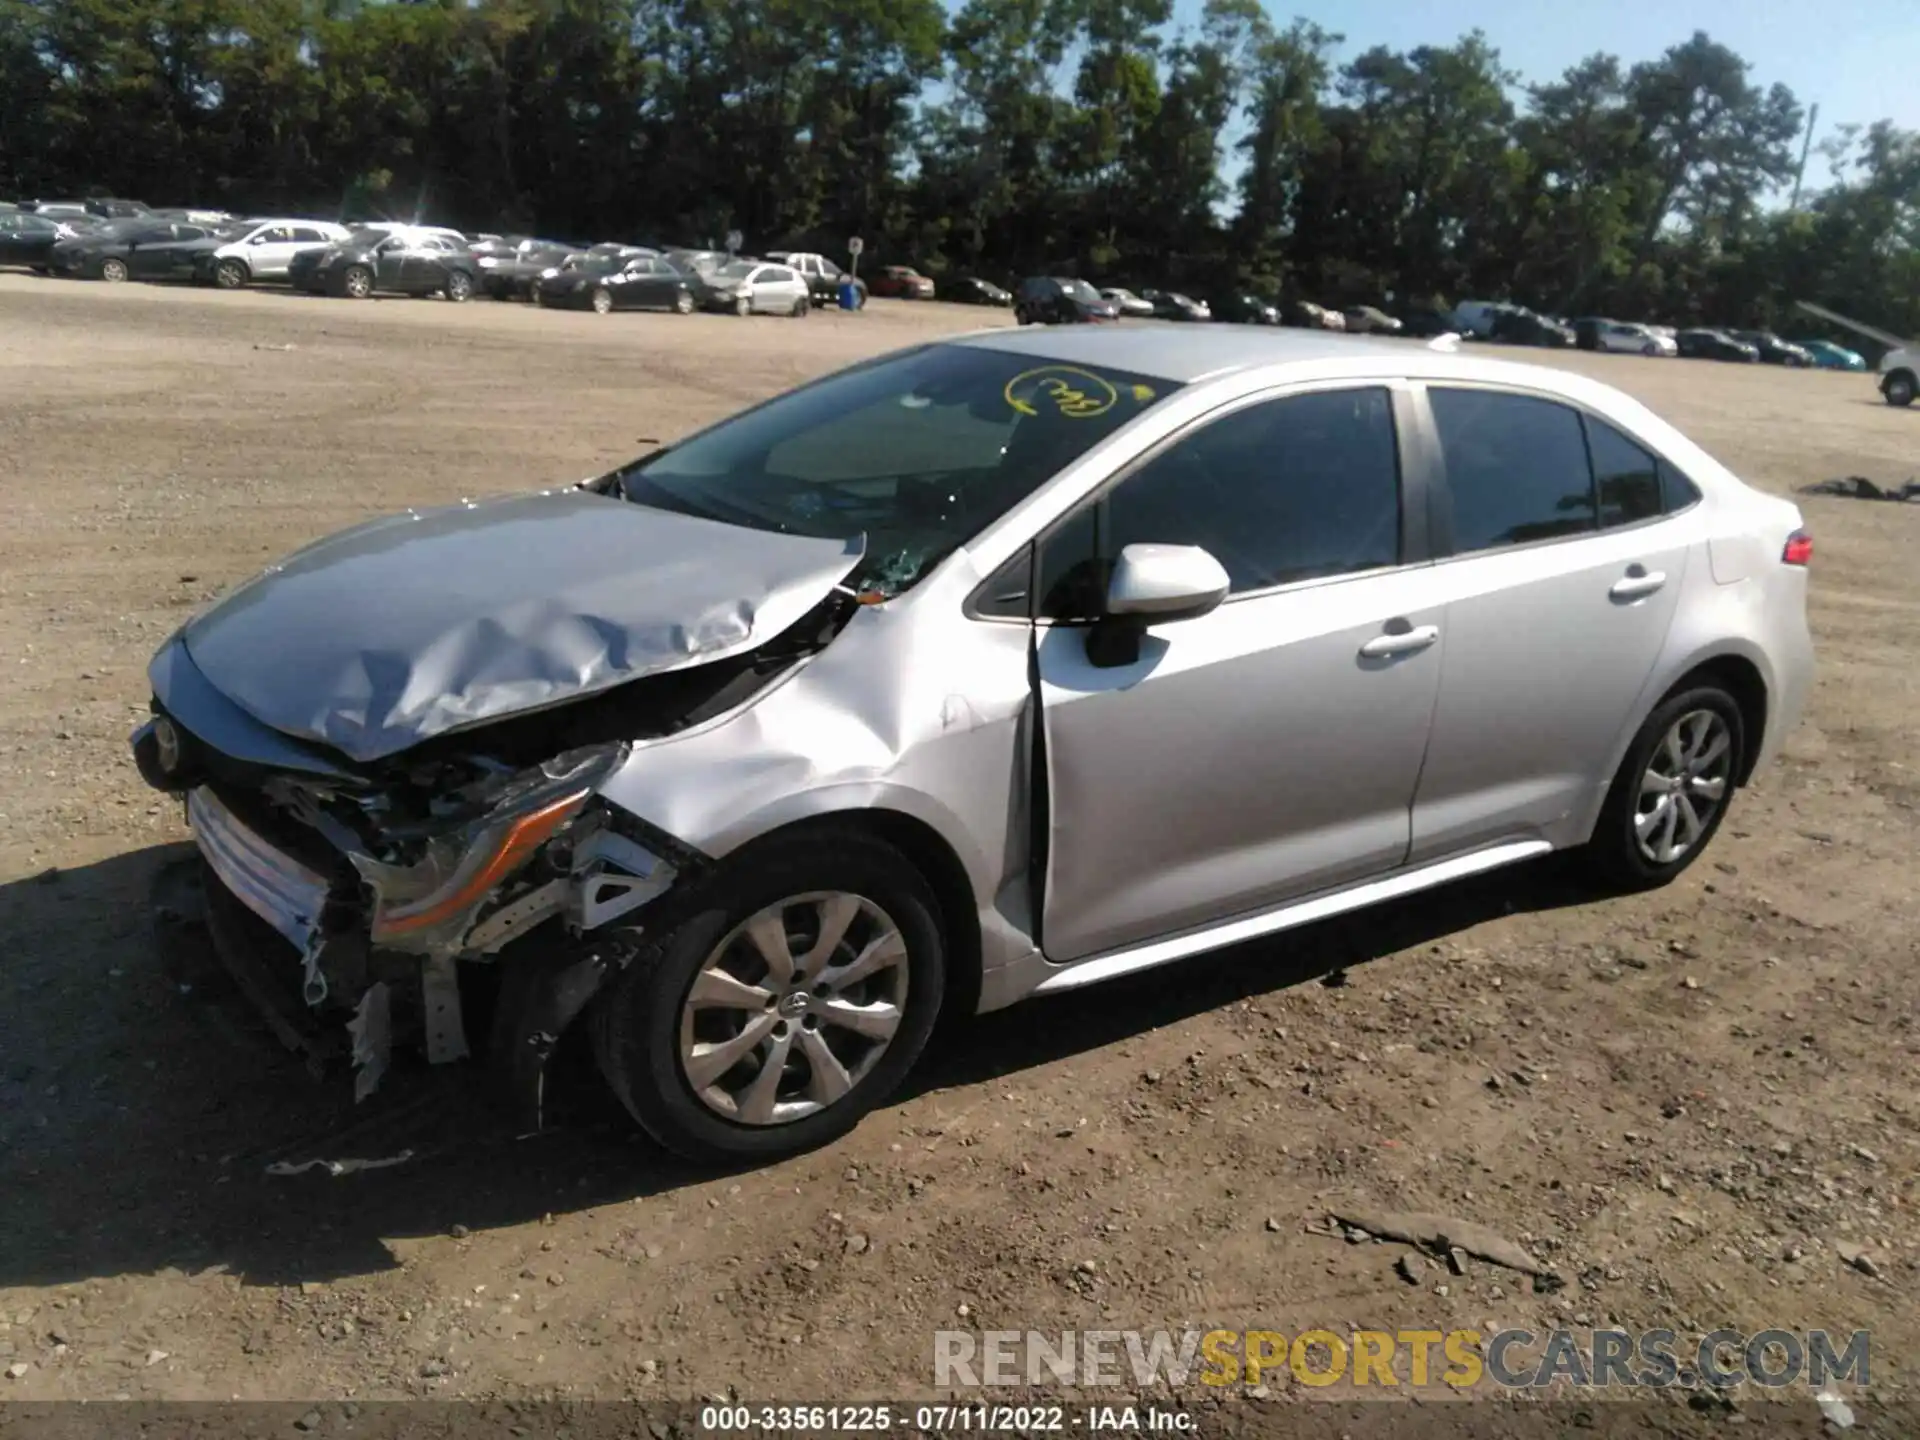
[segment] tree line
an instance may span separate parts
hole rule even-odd
[[[401,216],[568,238],[706,242],[738,228],[751,248],[820,248],[839,255],[860,234],[870,260],[1002,279],[1042,269],[1211,292],[1234,286],[1340,304],[1511,298],[1559,314],[1604,313],[1678,323],[1787,324],[1800,297],[1904,333],[1920,333],[1920,136],[1886,123],[1837,127],[1819,147],[1836,178],[1785,203],[1801,164],[1806,114],[1795,96],[1702,32],[1636,63],[1597,53],[1555,79],[1523,83],[1480,31],[1449,45],[1350,50],[1346,38],[1305,20],[1278,25],[1255,0],[1209,0],[1197,23],[1177,28],[1165,0],[790,0],[0,0],[0,196],[110,194],[255,212]]]

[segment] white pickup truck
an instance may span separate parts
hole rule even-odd
[[[1883,396],[1889,405],[1902,408],[1911,405],[1920,391],[1920,355],[1914,348],[1896,348],[1888,351],[1881,359],[1879,387]]]
[[[1813,302],[1797,299],[1796,308],[1875,340],[1888,348],[1880,360],[1878,387],[1887,403],[1897,408],[1909,407],[1920,394],[1920,342],[1887,332],[1853,319]]]

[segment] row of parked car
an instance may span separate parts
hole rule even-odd
[[[362,298],[381,292],[467,299],[475,295],[605,312],[636,308],[801,316],[820,304],[857,310],[870,294],[1011,308],[1021,324],[1056,324],[1138,317],[1183,322],[1225,321],[1419,337],[1448,333],[1506,343],[1860,371],[1867,367],[1860,354],[1826,340],[1790,341],[1764,330],[1682,329],[1596,317],[1562,320],[1507,302],[1464,301],[1450,311],[1410,309],[1397,316],[1370,304],[1336,310],[1300,298],[1280,304],[1243,290],[1205,300],[1159,288],[1095,287],[1083,278],[1030,276],[1011,291],[978,276],[949,279],[943,291],[911,266],[883,265],[860,277],[820,253],[778,250],[756,258],[713,249],[602,243],[584,246],[520,235],[468,234],[448,228],[380,221],[353,226],[303,218],[238,218],[221,211],[150,208],[134,200],[95,199],[0,204],[0,262],[56,275],[114,281],[137,279],[193,281],[233,290],[261,282],[284,283],[310,293]]]
[[[1279,305],[1247,292],[1233,292],[1211,303],[1181,293],[1154,289],[1097,288],[1082,278],[1043,275],[1023,281],[1013,304],[1022,325],[1109,321],[1128,316],[1190,322],[1217,320],[1427,338],[1450,332],[1471,339],[1546,347],[1632,353],[1652,357],[1684,357],[1861,371],[1867,367],[1862,355],[1827,340],[1788,341],[1767,330],[1681,329],[1592,316],[1565,322],[1506,302],[1465,301],[1449,312],[1417,308],[1396,316],[1369,304],[1334,310],[1302,299]]]
[[[821,254],[780,251],[761,258],[710,249],[603,243],[582,246],[518,235],[468,234],[442,227],[381,221],[352,226],[297,217],[236,217],[217,211],[153,210],[131,200],[0,204],[0,265],[22,266],[51,275],[116,282],[130,280],[193,281],[232,290],[263,282],[284,284],[309,293],[363,298],[379,293],[440,296],[459,303],[476,295],[606,312],[636,308],[802,316],[821,303],[857,308],[872,294],[921,295],[921,289],[891,266],[869,280],[846,272]],[[960,281],[952,298],[1009,306],[1013,297],[988,283]]]
[[[1452,312],[1465,333],[1483,338],[1506,339],[1552,347],[1631,353],[1652,357],[1686,357],[1748,363],[1769,363],[1798,368],[1822,368],[1858,371],[1866,369],[1865,359],[1850,349],[1826,340],[1789,341],[1767,330],[1670,327],[1591,316],[1568,320],[1543,316],[1524,307],[1500,302],[1466,301]]]

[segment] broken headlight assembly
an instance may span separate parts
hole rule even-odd
[[[424,839],[404,847],[406,859],[384,858],[355,847],[348,856],[373,895],[369,938],[376,947],[425,954],[454,954],[465,950],[483,910],[517,881],[535,885],[553,903],[528,906],[526,894],[514,897],[513,905],[526,916],[505,935],[487,934],[490,949],[561,908],[575,866],[588,857],[582,847],[554,846],[562,837],[581,839],[593,794],[626,757],[628,746],[620,742],[566,752],[529,769],[491,776],[460,790],[444,824],[430,825]],[[551,846],[543,871],[544,887],[525,876],[529,863]]]

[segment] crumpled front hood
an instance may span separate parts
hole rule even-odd
[[[585,695],[633,679],[723,658],[762,643],[794,623],[849,574],[864,552],[864,540],[822,539],[763,531],[671,513],[580,490],[564,490],[407,513],[356,526],[295,553],[197,617],[181,633],[190,657],[208,680],[254,718],[284,733],[328,745],[357,761],[377,761],[436,735]]]

